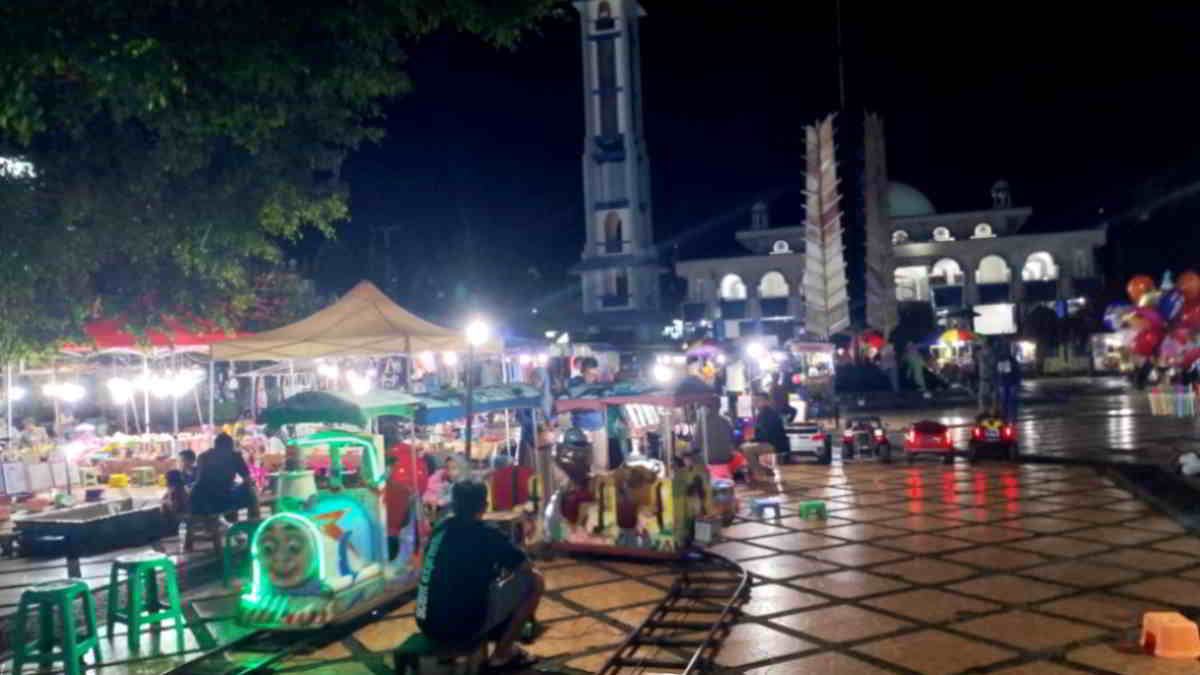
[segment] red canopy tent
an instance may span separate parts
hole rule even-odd
[[[199,350],[217,342],[251,335],[246,333],[227,332],[211,321],[195,320],[189,324],[180,319],[169,317],[164,320],[164,330],[151,330],[142,338],[125,329],[121,321],[114,319],[100,319],[87,323],[85,330],[93,345],[68,344],[63,347],[64,351],[75,353],[110,350],[138,350],[147,345],[156,348],[173,348],[179,350]]]

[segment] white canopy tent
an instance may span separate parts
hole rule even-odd
[[[468,343],[462,332],[434,324],[417,316],[397,305],[369,281],[362,281],[336,302],[293,324],[254,335],[213,344],[211,353],[214,360],[235,361],[274,361],[396,354],[410,354],[424,352],[467,351]],[[502,351],[503,342],[494,337],[476,351],[492,353]]]

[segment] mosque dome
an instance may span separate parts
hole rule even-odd
[[[937,212],[927,197],[915,188],[903,183],[893,181],[889,183],[887,197],[889,215],[893,218],[898,218],[933,215]]]

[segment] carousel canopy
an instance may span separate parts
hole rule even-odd
[[[372,283],[363,280],[336,302],[290,325],[238,339],[212,344],[213,359],[236,361],[257,361],[399,354],[410,354],[425,351],[465,351],[469,347],[462,332],[431,323],[409,312],[393,302]],[[494,338],[478,349],[484,352],[499,352],[502,348],[501,342]]]
[[[312,423],[353,425],[365,429],[369,427],[372,420],[385,416],[395,416],[410,420],[419,425],[437,424],[465,417],[465,397],[461,392],[449,390],[432,394],[415,395],[397,391],[381,390],[361,395],[345,392],[315,391],[297,393],[263,412],[268,427],[275,428],[290,424]],[[473,411],[478,413],[509,409],[533,408],[542,405],[541,391],[529,385],[504,384],[479,387],[473,391]]]

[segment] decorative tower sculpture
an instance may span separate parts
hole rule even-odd
[[[866,318],[867,324],[887,336],[896,326],[898,313],[894,279],[890,216],[888,209],[888,180],[884,126],[882,118],[876,114],[868,113],[865,118],[863,193],[864,207],[866,262],[865,266]]]
[[[811,126],[806,126],[806,240],[804,278],[804,287],[806,307],[806,331],[812,336],[826,340],[849,325],[849,303],[843,245],[842,218],[835,152],[833,114]]]
[[[582,163],[584,184],[586,237],[581,261],[573,270],[581,276],[584,313],[658,310],[660,306],[660,277],[663,271],[653,241],[648,155],[643,138],[638,21],[644,12],[636,0],[576,0],[580,17],[586,127]]]

